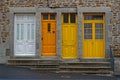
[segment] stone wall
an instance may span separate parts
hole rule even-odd
[[[114,63],[115,61],[114,65],[115,75],[120,75],[120,58],[115,58],[115,59]]]
[[[9,55],[10,51],[9,42],[10,44],[9,39],[9,34],[10,36],[9,27],[10,22],[9,17],[9,7],[40,7],[38,8],[45,7],[55,8],[62,7],[110,7],[111,9],[112,14],[112,18],[110,19],[110,23],[112,31],[112,33],[111,31],[113,38],[112,36],[112,41],[111,45],[112,44],[114,48],[114,53],[116,54],[120,53],[120,0],[1,0],[0,3],[0,62],[1,60],[1,59],[5,57],[7,55]]]

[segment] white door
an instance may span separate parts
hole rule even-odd
[[[15,15],[14,28],[14,55],[17,56],[34,56],[35,54],[35,28],[36,30],[35,23],[35,19],[34,14],[17,14]]]

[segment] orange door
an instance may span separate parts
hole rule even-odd
[[[53,14],[42,14],[42,56],[56,56],[56,25],[55,14],[51,13]]]

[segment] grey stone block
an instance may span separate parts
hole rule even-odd
[[[0,11],[0,20],[2,17],[2,13]]]
[[[109,31],[112,31],[112,25],[108,25]]]
[[[118,19],[120,19],[120,13],[118,13]]]
[[[111,9],[108,7],[78,7],[79,11],[82,12],[110,12]]]
[[[115,63],[114,61],[115,65],[115,68],[114,66],[115,72],[116,73],[118,73],[119,72],[120,74],[120,58],[115,58]]]
[[[35,7],[12,7],[8,8],[11,9],[9,10],[15,13],[31,13],[36,12],[36,11]]]
[[[118,24],[118,30],[120,30],[120,24]]]
[[[9,59],[5,56],[0,56],[0,64],[6,64],[7,63],[7,59]]]

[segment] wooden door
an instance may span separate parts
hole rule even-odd
[[[50,13],[52,14],[42,14],[42,56],[56,56],[56,14]]]
[[[84,14],[83,27],[83,57],[86,58],[104,58],[105,56],[105,46],[104,48],[105,44],[105,39],[104,28],[105,30],[104,21],[104,14]]]
[[[35,54],[35,28],[36,30],[35,23],[35,19],[34,14],[17,14],[15,15],[14,28],[14,55],[17,56],[34,56]]]
[[[67,58],[67,59],[71,58],[69,59],[73,58],[77,58],[78,56],[77,49],[78,51],[77,47],[78,48],[77,42],[78,42],[77,38],[78,40],[77,36],[78,38],[77,33],[77,25],[78,27],[77,20],[77,15],[74,13],[64,13],[62,16],[62,58]]]

